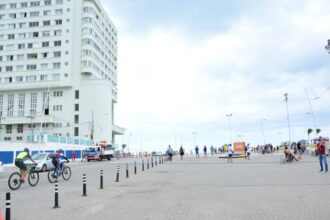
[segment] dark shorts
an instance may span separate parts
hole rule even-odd
[[[229,154],[228,157],[232,158],[232,154]]]
[[[15,160],[15,165],[20,169],[24,171],[28,170],[27,169],[27,167],[25,163],[21,160]]]
[[[168,153],[168,156],[171,157],[174,155],[172,153]]]
[[[247,155],[250,156],[250,152],[247,152]]]

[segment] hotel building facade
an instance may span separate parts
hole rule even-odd
[[[124,134],[124,129],[114,124],[114,108],[117,101],[117,40],[118,36],[116,28],[98,0],[0,0],[0,141],[38,141],[46,136],[59,137],[76,137],[96,141],[105,141],[109,143],[114,143],[114,136]]]

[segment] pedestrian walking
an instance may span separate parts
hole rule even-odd
[[[328,166],[326,157],[325,146],[325,142],[324,142],[322,137],[320,135],[317,145],[318,154],[320,166],[320,172],[323,172],[324,169],[324,172],[328,172]],[[324,168],[323,166],[324,163]]]
[[[199,148],[196,144],[195,150],[196,158],[199,158]]]
[[[185,153],[183,148],[181,144],[181,146],[179,152],[181,159],[182,161],[183,159],[184,153]]]
[[[167,151],[166,151],[168,155],[170,163],[171,161],[172,163],[173,153],[173,148],[172,150],[171,145],[169,145]]]
[[[72,161],[73,162],[75,162],[76,154],[75,150],[73,150],[71,155]]]
[[[245,147],[245,159],[251,160],[250,159],[251,149],[250,144],[247,144]]]
[[[233,162],[233,159],[234,151],[231,146],[228,146],[228,151],[227,149],[228,155],[228,162]]]

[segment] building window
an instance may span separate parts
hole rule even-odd
[[[15,38],[15,34],[8,34],[8,40],[11,40]]]
[[[38,32],[33,32],[33,37],[36,38],[40,35],[39,34]]]
[[[63,4],[63,0],[56,0],[56,4]]]
[[[54,41],[54,46],[61,46],[61,41]]]
[[[44,0],[44,5],[51,5],[51,0]]]
[[[18,141],[22,141],[23,139],[23,137],[19,136],[20,137],[16,137],[17,142]]]
[[[11,137],[4,137],[4,140],[7,141],[11,141]]]
[[[50,10],[47,10],[43,11],[43,13],[44,16],[48,16],[52,13],[51,12]]]
[[[30,76],[26,76],[26,80],[27,82],[31,82],[36,81],[36,75],[28,75]]]
[[[39,22],[29,22],[29,27],[38,27],[39,26]]]
[[[46,20],[48,21],[43,21],[43,26],[49,26],[50,24],[50,20]]]
[[[28,61],[30,59],[37,59],[38,58],[38,54],[36,53],[31,53],[33,54],[28,54],[27,57]],[[36,65],[35,64],[35,66],[36,66]]]
[[[2,116],[3,112],[3,95],[0,95],[0,118]]]
[[[23,43],[19,44],[18,45],[18,49],[25,49],[25,44],[21,44]]]
[[[54,57],[61,57],[61,52],[60,51],[56,51],[55,53],[54,51]]]
[[[21,8],[25,8],[28,7],[28,3],[27,2],[23,2],[20,4]]]
[[[37,69],[37,65],[35,64],[30,64],[32,65],[27,65],[27,70],[36,70]]]
[[[75,99],[79,99],[79,90],[75,90]]]
[[[53,63],[53,69],[60,69],[61,66],[60,63]]]
[[[25,95],[24,93],[20,93],[19,95],[19,99],[18,112],[18,116],[22,117],[23,115],[24,117],[25,103]]]
[[[62,20],[61,19],[57,19],[56,21],[55,19],[55,25],[61,25],[62,24]]]
[[[46,52],[42,53],[42,57],[45,58],[49,57],[48,56],[48,54],[49,53]]]
[[[33,43],[28,43],[28,48],[31,48],[29,49],[33,48]]]
[[[74,136],[79,136],[79,129],[80,128],[76,127],[74,129]]]
[[[62,15],[63,11],[62,9],[56,9],[55,12],[56,15]]]
[[[14,105],[14,94],[9,94],[8,97],[8,101],[7,116],[9,117],[13,117]]]
[[[42,47],[49,47],[49,42],[42,42]]]
[[[44,75],[40,75],[40,81],[47,81],[48,79],[48,75],[46,74],[42,74]]]
[[[79,104],[75,104],[75,111],[79,111]]]
[[[24,65],[17,65],[16,67],[16,71],[24,71]]]
[[[16,77],[16,82],[23,82],[23,76],[16,76],[15,79]]]
[[[40,2],[38,1],[34,1],[30,3],[30,6],[33,7],[40,6]]]
[[[52,74],[52,80],[55,81],[59,81],[60,79],[60,74]]]
[[[43,37],[49,37],[50,35],[50,31],[43,31],[42,34]]]
[[[6,72],[12,72],[13,71],[13,67],[11,66],[6,66]]]
[[[7,134],[11,134],[12,132],[12,125],[6,125],[6,132]]]
[[[24,125],[22,124],[18,124],[17,127],[17,133],[23,133],[23,131]]]
[[[79,115],[74,115],[74,123],[77,124],[79,123]]]
[[[30,116],[34,116],[36,115],[37,103],[37,93],[31,93],[30,109]]]
[[[55,30],[54,32],[54,36],[61,36],[62,32],[61,30]]]
[[[48,69],[48,64],[47,63],[43,63],[42,65],[41,63],[41,69],[43,70]]]
[[[35,17],[39,16],[39,11],[34,11],[30,12],[30,17]]]

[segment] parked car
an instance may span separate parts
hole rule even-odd
[[[37,153],[32,156],[32,159],[38,164],[35,169],[37,171],[45,172],[46,171],[55,169],[52,163],[52,158],[54,154],[52,153]],[[32,161],[28,159],[28,160],[24,162],[28,165],[28,164],[32,164]]]

